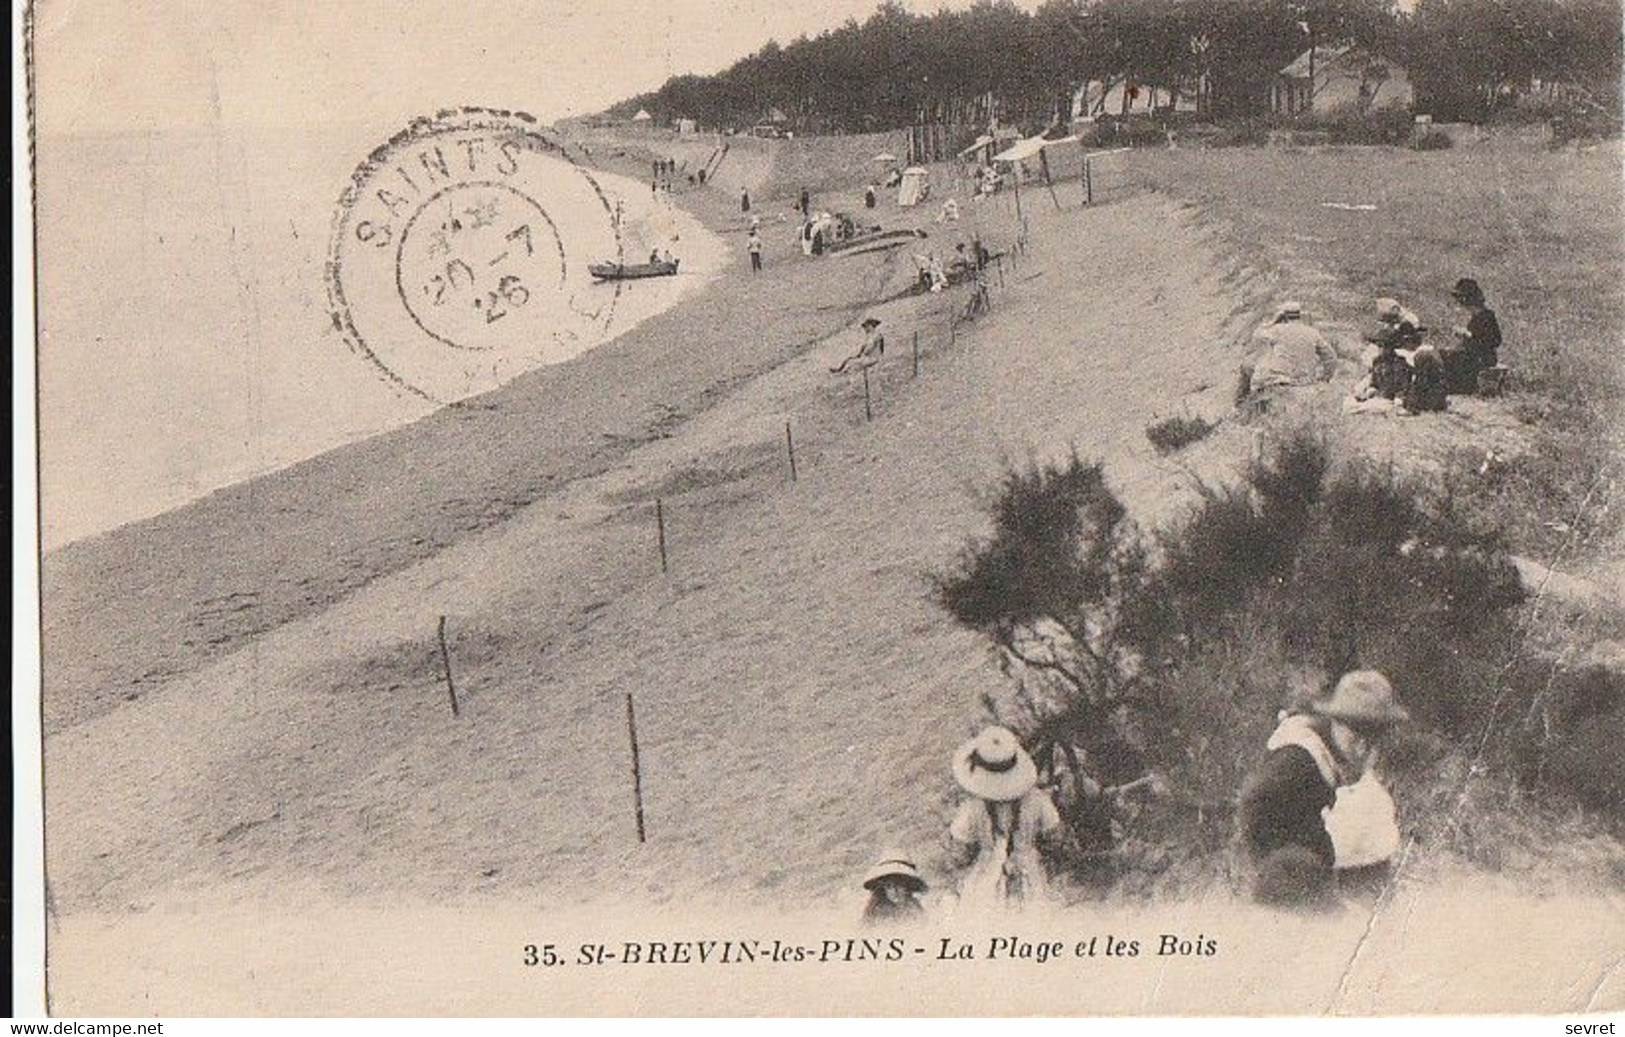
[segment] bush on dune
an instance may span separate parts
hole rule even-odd
[[[1053,782],[1072,833],[1061,865],[1086,883],[1136,889],[1224,876],[1234,795],[1281,709],[1321,690],[1347,668],[1370,667],[1388,673],[1417,722],[1394,745],[1387,762],[1403,812],[1436,818],[1451,795],[1492,810],[1495,799],[1437,787],[1440,775],[1483,778],[1500,788],[1561,789],[1559,799],[1619,809],[1620,764],[1595,758],[1608,732],[1625,730],[1625,690],[1618,684],[1549,696],[1550,674],[1522,664],[1519,622],[1525,592],[1497,534],[1464,520],[1446,501],[1370,466],[1333,466],[1325,443],[1311,431],[1292,432],[1235,485],[1204,487],[1187,519],[1151,536],[1140,533],[1106,484],[1100,466],[1079,460],[1009,472],[993,505],[993,535],[972,545],[938,585],[939,600],[962,624],[989,635],[1002,665],[1018,683],[1000,718],[1017,729]],[[1470,855],[1488,852],[1472,826],[1452,816],[1442,844]],[[1114,797],[1111,789],[1153,780],[1159,796]]]

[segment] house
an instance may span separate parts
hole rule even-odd
[[[677,118],[674,123],[676,131],[679,135],[685,136],[694,135],[697,131],[697,124],[696,120],[689,118]]]
[[[1408,107],[1414,103],[1415,93],[1406,70],[1396,63],[1358,46],[1311,49],[1303,53],[1274,77],[1269,88],[1270,111],[1280,115],[1293,115],[1345,107],[1362,111],[1392,106]]]
[[[641,109],[632,117],[632,121],[640,123],[649,121],[653,118],[647,109]]]

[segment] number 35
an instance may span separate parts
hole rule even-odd
[[[524,953],[523,963],[527,966],[550,966],[558,964],[560,960],[554,944],[539,946],[535,945],[525,945],[523,949]]]

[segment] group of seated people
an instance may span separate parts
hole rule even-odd
[[[1499,350],[1502,339],[1499,323],[1476,279],[1461,278],[1450,295],[1466,313],[1465,323],[1453,327],[1454,343],[1437,347],[1424,341],[1425,326],[1415,313],[1391,297],[1376,300],[1380,327],[1366,338],[1376,349],[1366,376],[1357,384],[1348,407],[1354,412],[1394,408],[1407,414],[1446,410],[1448,395],[1488,394],[1499,387]],[[1301,305],[1289,302],[1255,336],[1254,360],[1242,368],[1241,397],[1254,411],[1266,411],[1276,390],[1324,381],[1332,377],[1338,356],[1322,333],[1304,319]]]
[[[1378,348],[1368,374],[1355,389],[1355,401],[1394,400],[1408,413],[1446,410],[1448,395],[1469,395],[1489,391],[1494,374],[1499,370],[1500,326],[1477,280],[1462,277],[1451,292],[1453,298],[1467,313],[1466,322],[1453,328],[1454,343],[1440,348],[1423,342],[1425,327],[1416,314],[1389,297],[1376,300],[1380,327],[1366,339]]]

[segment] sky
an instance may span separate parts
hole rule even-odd
[[[771,39],[788,40],[868,16],[879,0],[442,0],[438,3],[365,0],[156,0],[138,5],[125,0],[39,0],[36,15],[37,102],[40,133],[96,134],[207,129],[219,124],[298,126],[303,120],[404,122],[412,116],[459,103],[523,109],[546,121],[599,110],[617,101],[656,87],[672,74],[716,72]],[[909,0],[915,11],[967,6],[969,0]]]

